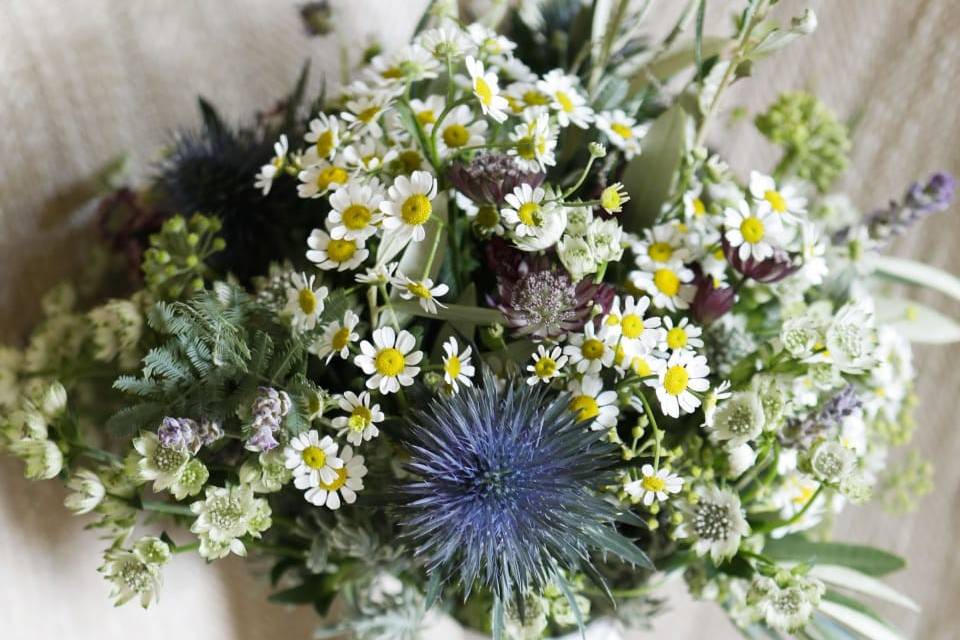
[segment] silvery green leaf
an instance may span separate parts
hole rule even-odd
[[[721,60],[715,64],[707,75],[703,80],[702,88],[697,98],[698,105],[700,112],[704,114],[708,112],[710,106],[716,98],[722,79],[726,73],[731,63],[727,60]]]
[[[942,344],[960,341],[960,325],[954,320],[933,309],[912,301],[882,297],[875,297],[877,320],[893,328],[913,343]]]
[[[907,259],[888,256],[877,256],[872,260],[876,275],[890,279],[936,290],[948,295],[956,300],[960,301],[960,278],[937,268],[926,264]]]
[[[493,309],[453,304],[438,308],[437,314],[432,314],[423,309],[418,303],[411,301],[401,301],[392,303],[399,316],[410,315],[445,320],[451,322],[465,322],[477,325],[490,325],[504,322],[503,314],[498,310]]]
[[[913,600],[897,591],[880,580],[846,567],[822,564],[812,568],[809,574],[828,584],[878,598],[890,603],[895,604],[916,612],[920,611],[919,607]]]
[[[847,627],[871,640],[903,640],[901,635],[887,626],[864,614],[839,604],[825,600],[822,600],[819,606],[820,611]]]

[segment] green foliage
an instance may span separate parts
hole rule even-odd
[[[778,539],[769,539],[764,548],[764,554],[773,559],[777,560],[845,566],[871,576],[883,576],[903,568],[905,564],[903,559],[891,553],[868,546],[850,544],[819,542],[810,541],[803,536],[794,534]]]
[[[775,172],[776,177],[781,178],[792,173],[803,179],[813,182],[821,192],[826,191],[837,176],[847,167],[850,144],[847,128],[816,96],[805,92],[784,92],[770,107],[766,112],[757,116],[755,123],[760,132],[773,142],[783,147],[784,155]]]
[[[161,231],[150,236],[150,248],[145,251],[142,266],[147,288],[161,299],[177,299],[190,296],[204,288],[204,280],[212,274],[206,262],[213,254],[225,249],[225,241],[216,234],[222,229],[219,219],[196,213],[188,221],[181,215],[173,216],[164,223]]]

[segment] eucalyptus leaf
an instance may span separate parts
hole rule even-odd
[[[764,554],[773,559],[801,563],[827,564],[844,566],[872,576],[882,576],[901,569],[905,566],[905,561],[900,557],[886,551],[863,545],[811,541],[800,535],[795,534],[778,539],[771,539],[764,545]]]
[[[908,259],[889,256],[876,256],[873,260],[875,275],[896,281],[915,285],[936,290],[946,294],[956,300],[960,302],[960,278],[949,273],[932,266]]]
[[[895,604],[916,612],[920,611],[919,607],[913,600],[877,579],[846,567],[826,564],[818,564],[810,570],[810,575],[819,579],[828,584],[878,598],[890,603]]]
[[[913,343],[942,344],[960,341],[960,324],[935,310],[913,301],[876,296],[875,299],[877,319],[894,329]]]
[[[874,619],[860,612],[837,603],[826,600],[820,602],[820,611],[845,626],[871,640],[903,640],[900,634]]]

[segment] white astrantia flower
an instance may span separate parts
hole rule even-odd
[[[247,459],[240,468],[239,475],[240,482],[251,487],[255,493],[274,493],[280,491],[292,478],[292,472],[286,468],[282,451],[278,447],[268,451],[261,452],[257,457]]]
[[[757,455],[755,450],[748,444],[745,443],[740,445],[726,448],[727,460],[727,477],[731,479],[738,478],[755,464]]]
[[[297,175],[302,184],[298,185],[298,196],[302,198],[319,198],[331,190],[347,183],[350,177],[349,171],[342,166],[325,161],[319,161],[318,163],[307,167]]]
[[[165,548],[168,559],[170,551],[167,544],[155,537],[148,541],[151,551],[147,550],[144,537],[133,551],[112,547],[105,553],[104,564],[98,569],[113,586],[110,596],[115,602],[115,606],[120,606],[135,598],[139,598],[140,605],[145,608],[158,599],[158,593],[162,583],[160,568],[166,561],[159,549]]]
[[[636,502],[641,502],[646,506],[652,505],[654,501],[662,502],[668,500],[670,494],[680,493],[684,481],[677,475],[664,468],[657,470],[650,464],[644,464],[641,468],[641,478],[628,483],[623,487],[627,494]]]
[[[753,259],[757,261],[761,261],[773,255],[774,249],[779,247],[781,242],[782,224],[777,214],[770,209],[762,207],[753,212],[745,200],[741,200],[736,208],[728,207],[724,212],[724,225],[726,229],[724,237],[731,247],[737,250],[737,254],[741,260]]]
[[[637,124],[636,119],[627,115],[621,108],[610,111],[604,111],[597,114],[596,125],[599,130],[604,133],[612,144],[624,151],[625,158],[629,160],[641,152],[640,139],[646,134],[647,126]]]
[[[515,240],[520,248],[530,251],[543,250],[558,242],[566,226],[566,216],[563,208],[547,200],[547,192],[541,187],[533,187],[526,183],[522,183],[505,196],[506,206],[501,211],[502,219],[510,228]]]
[[[442,363],[444,372],[444,382],[449,385],[454,393],[458,393],[460,384],[466,387],[471,387],[475,369],[471,362],[472,348],[468,345],[461,353],[455,337],[451,336],[443,345]]]
[[[461,105],[450,110],[440,124],[436,137],[438,152],[442,158],[446,158],[465,147],[474,147],[485,143],[488,125],[485,120],[475,118],[474,113],[468,105]]]
[[[551,125],[549,116],[546,111],[532,111],[525,113],[525,121],[516,125],[509,137],[513,144],[507,150],[508,155],[513,157],[518,167],[526,171],[546,171],[546,167],[556,165],[555,151],[557,144],[558,131]]]
[[[703,348],[704,342],[700,337],[703,330],[699,327],[690,323],[689,318],[684,316],[675,324],[673,320],[669,315],[663,318],[664,326],[664,330],[659,348],[664,351],[675,351],[694,348]]]
[[[596,330],[594,323],[588,322],[584,327],[582,333],[571,333],[568,337],[568,344],[563,348],[563,353],[568,356],[570,365],[574,367],[579,374],[598,374],[602,368],[612,366],[614,360],[616,339],[606,326],[601,326],[601,330]]]
[[[255,497],[252,488],[246,485],[221,487],[211,486],[206,487],[204,499],[192,503],[190,507],[196,517],[190,530],[200,538],[199,554],[207,560],[223,558],[231,553],[242,556],[246,556],[246,547],[241,539],[246,536],[259,538],[262,532],[271,526],[271,508],[265,499]]]
[[[593,112],[586,100],[575,85],[578,81],[576,76],[566,74],[560,68],[549,71],[537,85],[539,90],[550,98],[550,107],[556,114],[557,120],[561,127],[566,127],[572,124],[580,128],[586,129],[594,118]]]
[[[143,334],[144,320],[140,305],[131,300],[113,299],[92,309],[87,314],[93,328],[93,342],[96,349],[93,357],[103,362],[110,362],[117,358],[121,368],[130,368],[140,361],[141,354],[138,345]]]
[[[321,481],[332,482],[336,477],[336,470],[342,468],[343,462],[338,455],[338,444],[329,436],[322,436],[315,430],[309,430],[292,438],[284,451],[284,466],[292,472],[295,486],[299,489],[306,489],[317,486]]]
[[[622,183],[617,182],[604,188],[600,197],[600,205],[608,214],[620,213],[624,204],[630,201],[630,198]]]
[[[329,363],[334,356],[338,355],[345,360],[349,359],[349,346],[359,339],[359,333],[355,332],[360,319],[354,311],[348,309],[345,313],[342,321],[336,320],[327,325],[322,335],[310,345],[309,351],[319,358],[326,358],[325,363]]]
[[[596,218],[588,225],[587,238],[595,256],[601,262],[615,262],[620,260],[623,254],[624,247],[622,241],[623,230],[618,221],[614,219],[605,220]]]
[[[436,59],[442,62],[449,60],[457,60],[467,55],[474,55],[477,45],[460,29],[452,25],[448,25],[431,29],[422,33],[418,39],[420,46]]]
[[[705,357],[690,351],[674,351],[656,380],[645,380],[646,384],[654,388],[664,414],[677,419],[681,413],[692,413],[701,403],[700,397],[693,394],[706,392],[709,386],[708,376],[710,371]]]
[[[750,533],[750,528],[744,516],[739,497],[735,492],[712,485],[696,489],[697,501],[689,506],[688,514],[683,527],[684,534],[693,541],[693,550],[699,556],[710,555],[716,565],[737,553],[741,540]]]
[[[759,615],[768,626],[778,631],[789,633],[799,631],[809,622],[818,606],[826,589],[823,583],[817,578],[780,571],[773,578],[757,574],[754,578],[747,596],[748,603],[752,603]]]
[[[482,113],[489,116],[498,123],[504,122],[507,118],[508,101],[499,93],[498,79],[497,74],[491,71],[485,71],[483,62],[468,55],[465,60],[473,94],[479,101]]]
[[[586,236],[589,226],[594,219],[592,206],[579,206],[577,207],[565,207],[567,212],[567,222],[566,233],[575,236]]]
[[[88,469],[80,469],[71,475],[66,487],[71,491],[64,500],[64,504],[69,510],[78,515],[89,513],[99,505],[104,499],[106,492],[104,485],[99,476],[94,472]]]
[[[807,199],[800,194],[795,185],[787,184],[778,187],[774,179],[756,171],[751,171],[749,181],[749,192],[759,207],[768,209],[779,215],[780,219],[785,223],[793,224],[799,222],[806,213]]]
[[[598,377],[586,375],[580,380],[572,380],[567,388],[570,394],[569,409],[577,415],[578,421],[587,423],[592,430],[610,429],[616,427],[617,419],[620,410],[617,401],[617,391],[603,389],[603,381]]]
[[[340,121],[336,116],[319,113],[317,117],[311,120],[309,124],[309,131],[305,134],[304,138],[310,145],[303,155],[303,162],[308,166],[320,163],[322,161],[332,161],[337,151],[340,141]]]
[[[817,444],[810,455],[810,469],[815,477],[822,481],[837,484],[852,473],[855,467],[857,458],[856,453],[853,449],[845,446],[839,442],[831,440],[826,440]]]
[[[449,291],[449,286],[443,283],[435,284],[431,278],[425,278],[421,280],[415,280],[403,274],[398,272],[391,282],[404,300],[412,300],[416,299],[419,304],[427,313],[434,314],[438,313],[438,307],[444,308],[447,307],[436,299]]]
[[[650,270],[644,269],[634,271],[629,274],[632,284],[638,289],[648,294],[656,307],[672,311],[682,310],[688,308],[696,292],[696,287],[692,284],[694,277],[694,272],[679,261],[657,265]]]
[[[50,479],[58,475],[63,467],[63,453],[53,440],[26,438],[12,442],[9,446],[11,452],[25,463],[24,475],[27,479],[34,480]]]
[[[548,383],[558,375],[567,362],[568,357],[562,354],[562,348],[558,346],[554,346],[549,349],[542,344],[539,344],[536,352],[532,355],[533,363],[527,366],[526,369],[531,374],[526,380],[527,384],[533,386],[540,382]]]
[[[309,249],[306,253],[306,257],[320,269],[343,271],[355,269],[368,257],[369,253],[362,239],[334,239],[325,231],[321,229],[314,229],[308,238],[307,242]]]
[[[819,333],[815,324],[808,317],[800,316],[785,320],[780,331],[780,340],[787,352],[796,358],[806,357],[810,355],[819,338]]]
[[[586,276],[597,272],[599,264],[590,245],[584,237],[565,235],[557,246],[557,254],[562,264],[567,270],[574,281],[580,281]]]
[[[363,391],[359,395],[347,390],[337,401],[340,409],[350,415],[336,417],[332,422],[333,426],[338,429],[338,436],[346,436],[346,441],[355,446],[360,446],[362,442],[369,441],[379,435],[379,429],[376,425],[385,419],[385,415],[380,408],[380,404],[371,404],[371,397],[369,391]]]
[[[844,373],[857,374],[867,370],[874,366],[876,362],[875,354],[877,349],[878,339],[871,299],[861,299],[846,304],[837,311],[825,333],[825,345],[834,368]]]
[[[360,455],[356,455],[350,445],[345,445],[340,455],[344,464],[335,473],[335,477],[329,481],[321,480],[317,486],[307,489],[304,496],[307,501],[317,506],[324,506],[332,510],[338,510],[342,503],[353,504],[356,500],[358,491],[364,490],[363,478],[367,473],[364,457]]]
[[[273,182],[277,175],[282,172],[287,162],[287,155],[289,151],[289,144],[286,134],[281,134],[279,141],[274,144],[274,155],[269,163],[262,165],[255,177],[254,187],[261,190],[263,195],[268,195],[272,187]]]
[[[709,429],[712,437],[721,442],[726,442],[729,447],[737,447],[757,438],[762,432],[766,422],[762,404],[758,395],[752,391],[735,392],[728,400],[718,404]]]
[[[181,473],[190,459],[190,454],[182,448],[170,448],[162,446],[156,433],[150,432],[145,432],[133,441],[134,448],[141,457],[137,463],[138,479],[142,482],[153,482],[153,491],[158,492],[170,489],[179,479]]]
[[[646,296],[635,298],[631,296],[622,297],[618,296],[614,298],[609,313],[603,318],[602,322],[612,336],[627,342],[630,346],[639,347],[632,351],[631,355],[642,355],[647,353],[658,345],[664,337],[664,332],[661,328],[662,321],[660,317],[644,317],[650,305],[650,299]]]
[[[398,333],[391,327],[381,327],[372,333],[373,343],[365,340],[360,343],[361,353],[355,357],[354,363],[363,370],[366,375],[370,376],[366,382],[367,389],[379,389],[382,394],[398,392],[402,386],[409,386],[413,384],[415,376],[419,373],[420,367],[416,366],[423,359],[423,353],[414,349],[416,344],[414,336],[404,329]]]
[[[291,315],[291,323],[295,332],[305,332],[313,330],[319,317],[323,311],[328,292],[327,287],[314,285],[316,277],[305,273],[294,273],[291,277],[291,285],[287,290],[287,302],[285,311]]]
[[[436,178],[427,171],[415,171],[408,177],[398,176],[388,190],[387,199],[381,202],[380,209],[386,214],[382,222],[384,229],[392,233],[400,234],[405,238],[418,242],[422,241],[426,235],[425,226],[431,219],[433,211],[432,201],[437,195],[438,184]]]

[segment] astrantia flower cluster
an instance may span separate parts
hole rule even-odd
[[[249,554],[271,559],[280,602],[309,601],[321,612],[340,596],[344,629],[361,638],[417,637],[438,597],[459,622],[503,636],[533,638],[563,633],[602,615],[632,620],[655,609],[653,570],[678,571],[696,596],[716,600],[749,635],[863,633],[869,608],[833,591],[859,584],[874,596],[892,593],[858,570],[899,565],[891,556],[860,546],[847,558],[820,544],[833,513],[876,496],[900,510],[932,486],[930,467],[917,458],[897,473],[886,462],[891,447],[907,444],[917,424],[911,342],[955,341],[960,333],[953,319],[887,293],[888,279],[953,292],[955,280],[931,267],[878,255],[889,239],[950,206],[956,181],[942,172],[865,218],[829,186],[847,161],[849,139],[842,121],[810,93],[788,93],[754,120],[758,128],[783,154],[776,167],[736,171],[704,144],[729,83],[774,50],[813,31],[812,12],[782,27],[769,21],[769,1],[742,1],[736,33],[726,40],[681,43],[644,32],[648,3],[501,3],[509,33],[461,21],[453,2],[436,2],[406,47],[371,54],[349,82],[312,101],[307,77],[274,109],[261,110],[254,126],[234,130],[205,102],[203,130],[178,137],[155,181],[111,195],[100,208],[103,258],[41,299],[44,316],[22,349],[0,347],[0,448],[23,461],[28,479],[61,478],[70,490],[64,504],[104,535],[104,571],[118,602],[155,600],[169,555],[194,550],[207,560]],[[179,523],[161,538],[133,538],[139,525],[163,517]],[[136,269],[106,258],[120,247]]]

